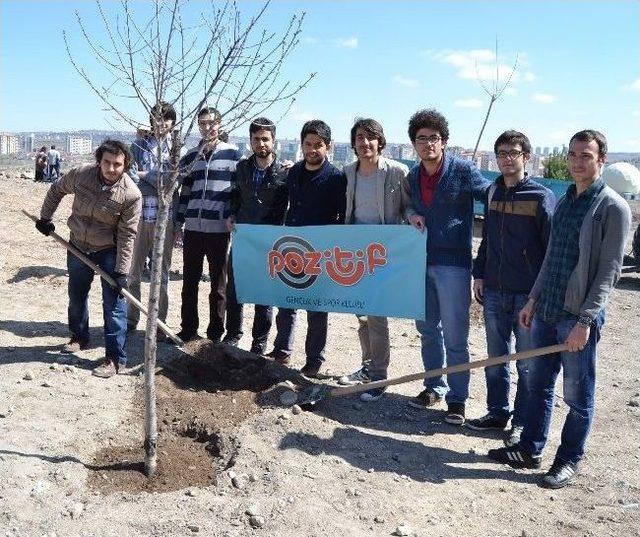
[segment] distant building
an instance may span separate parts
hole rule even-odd
[[[542,154],[541,151],[541,147],[536,145],[534,154],[536,155],[540,155]]]
[[[0,134],[0,155],[6,155],[18,153],[19,149],[19,137],[11,134]]]
[[[69,136],[67,139],[67,152],[70,154],[90,154],[92,151],[92,142],[91,138],[86,138],[75,136]]]
[[[550,151],[549,152],[549,147],[547,146],[548,147],[544,147],[543,151],[543,155],[546,156],[548,156]]]
[[[402,144],[400,147],[399,158],[403,160],[416,160],[417,155],[412,145],[406,144]]]
[[[352,149],[350,144],[342,143],[333,143],[333,161],[339,163],[347,163],[351,161]]]
[[[29,135],[24,136],[23,141],[23,148],[26,153],[33,153],[35,150],[35,134],[32,133]]]

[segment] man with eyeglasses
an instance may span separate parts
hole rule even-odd
[[[275,143],[276,127],[272,121],[264,117],[253,119],[249,126],[250,143],[253,153],[249,158],[239,162],[236,168],[236,181],[232,190],[230,214],[227,220],[227,228],[232,232],[236,223],[263,225],[283,225],[285,214],[288,204],[287,170],[289,166],[278,159],[274,151]],[[233,252],[229,256],[228,282],[226,295],[226,334],[222,342],[237,346],[242,336],[243,305],[237,302],[232,264]],[[267,340],[272,323],[272,306],[255,304],[251,351],[258,354],[264,354],[266,350]]]
[[[473,199],[483,200],[490,184],[472,163],[444,152],[449,136],[448,123],[444,116],[435,110],[419,110],[410,118],[408,134],[421,162],[409,172],[413,206],[417,214],[410,217],[411,224],[419,229],[428,231],[427,246],[426,318],[415,322],[421,335],[422,359],[426,371],[469,362],[468,338],[471,289]],[[428,408],[446,398],[447,407],[446,422],[455,425],[462,425],[465,420],[465,404],[468,394],[470,374],[466,372],[449,375],[447,380],[442,376],[425,380],[423,391],[409,403],[416,408]]]
[[[531,153],[531,145],[527,135],[510,129],[499,136],[493,146],[501,174],[489,188],[485,209],[482,241],[473,266],[474,298],[483,305],[488,356],[492,357],[505,355],[510,352],[512,333],[515,338],[515,349],[519,352],[535,348],[530,332],[518,324],[518,314],[527,301],[545,255],[555,198],[551,191],[528,177],[525,168]],[[511,417],[511,430],[504,442],[511,447],[519,442],[527,402],[527,381],[528,361],[517,361],[518,382],[512,414],[509,403],[510,381],[510,367],[508,363],[485,368],[488,412],[480,418],[468,420],[466,426],[474,430],[505,430]]]
[[[199,323],[198,310],[198,288],[203,269],[204,257],[208,260],[211,289],[209,297],[209,323],[206,334],[211,341],[219,343],[224,332],[225,296],[227,265],[227,257],[230,235],[227,226],[227,219],[231,213],[231,194],[235,181],[236,165],[243,155],[236,147],[217,139],[222,117],[214,107],[204,107],[198,114],[198,125],[202,138],[198,145],[187,153],[180,161],[182,185],[176,222],[184,224],[183,253],[183,276],[180,338],[184,341],[196,340]]]
[[[607,154],[607,141],[603,134],[594,130],[582,130],[570,139],[568,155],[569,170],[574,182],[557,204],[552,222],[549,244],[540,272],[529,295],[529,300],[519,314],[519,322],[532,332],[535,345],[539,347],[562,343],[567,345],[567,351],[546,357],[533,358],[529,362],[529,391],[523,433],[517,446],[488,450],[490,458],[516,468],[540,469],[542,452],[546,443],[553,411],[556,379],[562,368],[564,401],[569,407],[554,461],[540,483],[542,487],[555,489],[565,487],[577,473],[594,416],[597,346],[604,321],[605,304],[620,275],[631,218],[630,209],[626,201],[604,183],[601,177]]]

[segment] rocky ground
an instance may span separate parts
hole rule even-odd
[[[537,487],[538,472],[516,471],[487,460],[486,451],[502,443],[498,434],[482,434],[442,423],[443,406],[427,412],[408,409],[406,401],[420,390],[420,382],[393,387],[381,401],[363,404],[357,397],[326,399],[314,412],[298,412],[278,404],[277,387],[286,378],[297,381],[296,373],[238,352],[226,358],[204,340],[181,351],[162,343],[158,359],[168,367],[157,377],[160,433],[159,475],[151,484],[142,474],[142,331],[135,332],[128,343],[132,372],[106,381],[90,376],[90,370],[102,356],[100,293],[95,284],[90,296],[92,347],[68,359],[56,350],[67,340],[65,251],[56,243],[39,235],[21,210],[37,213],[49,185],[31,182],[32,168],[12,166],[0,176],[2,207],[0,285],[0,535],[15,536],[180,536],[198,534],[216,536],[379,536],[396,535],[543,536],[640,536],[640,371],[639,367],[640,273],[626,272],[611,298],[599,356],[596,419],[581,472],[572,486],[556,492]],[[359,359],[357,324],[353,316],[331,314],[326,374],[338,374],[356,369]],[[419,339],[411,321],[391,320],[392,358],[390,374],[396,376],[421,370]],[[484,412],[484,374],[477,370],[472,376],[468,414],[475,417]],[[471,343],[472,360],[486,357],[481,312],[473,305]],[[168,325],[178,329],[181,255],[176,251]],[[566,410],[559,387],[552,432],[543,468],[551,463]],[[294,366],[303,365],[304,317],[300,316]],[[71,204],[67,198],[54,218],[58,230],[66,237],[65,219]],[[206,293],[201,292],[201,309],[204,313]],[[246,335],[240,346],[249,347]]]

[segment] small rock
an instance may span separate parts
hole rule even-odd
[[[292,406],[297,402],[298,398],[297,394],[293,391],[286,391],[280,395],[280,401],[282,405],[287,406]]]
[[[520,537],[528,537],[528,533],[524,530],[522,530],[521,535]]]
[[[237,477],[232,478],[232,485],[236,488],[240,490],[246,488],[246,482],[244,478],[240,476],[235,476]]]
[[[260,516],[260,510],[257,504],[252,504],[246,509],[245,514],[246,514],[250,516]]]
[[[33,372],[29,370],[28,370],[23,377],[23,380],[27,380],[30,381],[34,379],[35,378]]]
[[[265,522],[265,518],[262,516],[257,515],[259,516],[250,516],[249,521],[250,525],[255,528],[261,528],[264,526]]]
[[[396,528],[393,534],[394,535],[402,537],[410,536],[412,533],[412,528],[406,523],[404,522],[399,525]]]
[[[251,473],[248,478],[250,482],[254,483],[258,481],[258,478],[256,474],[252,473]]]
[[[375,516],[374,519],[374,523],[380,524],[384,524],[386,521],[387,520],[383,517],[379,516]]]
[[[291,410],[294,415],[298,415],[302,413],[302,409],[298,404],[294,404],[291,409]]]
[[[48,488],[49,488],[49,483],[45,481],[38,481],[34,486],[31,491],[30,494],[31,496],[35,496],[42,493],[43,492]]]
[[[370,468],[366,471],[369,473],[374,473],[375,469],[374,471],[374,468]]]
[[[287,502],[291,504],[293,504],[295,502],[295,498],[293,496],[289,496],[288,498],[287,496]]]
[[[55,363],[52,363],[49,368],[50,369],[55,371],[60,369],[60,368],[59,364]]]
[[[238,474],[233,470],[229,470],[227,473],[229,479],[233,480]]]
[[[478,454],[478,448],[475,446],[471,448],[467,451],[471,454]]]
[[[629,400],[627,404],[631,407],[640,407],[640,401],[639,401],[635,399],[631,399],[633,400]]]
[[[83,503],[79,502],[75,502],[72,506],[69,511],[72,519],[76,519],[80,517],[81,516],[83,512],[85,507]]]
[[[200,531],[200,526],[193,524],[188,524],[187,527],[190,531],[196,533]]]
[[[42,387],[49,388],[53,387],[53,385],[46,381],[44,381],[41,385]]]
[[[185,491],[185,495],[191,497],[195,497],[196,495],[195,491],[192,489],[190,488]]]

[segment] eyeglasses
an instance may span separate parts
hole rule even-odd
[[[514,150],[506,151],[500,150],[502,151],[497,151],[496,154],[497,158],[501,159],[505,159],[509,158],[513,160],[517,159],[519,157],[525,153],[522,151]]]
[[[417,144],[425,144],[434,145],[443,139],[441,137],[437,135],[426,136],[420,135],[422,136],[417,136],[415,140]]]

